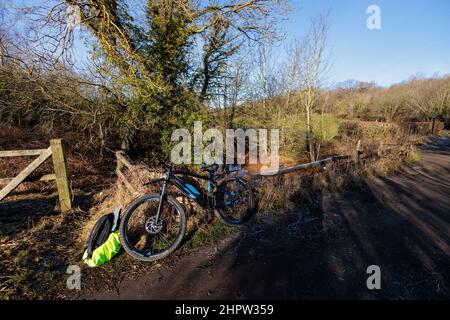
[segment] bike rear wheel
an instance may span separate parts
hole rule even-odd
[[[239,178],[231,177],[225,179],[218,184],[218,189],[216,193],[216,203],[218,205],[214,212],[221,222],[231,226],[236,226],[241,225],[249,220],[256,210],[255,196],[252,190],[245,180]]]
[[[145,195],[135,200],[128,208],[125,213],[120,225],[120,237],[125,251],[133,257],[139,260],[148,262],[162,259],[171,253],[178,247],[182,240],[185,233],[186,223],[185,213],[180,203],[172,197],[168,196],[163,205],[158,221],[156,221],[156,216],[158,207],[160,200],[160,195],[156,194],[152,195]]]

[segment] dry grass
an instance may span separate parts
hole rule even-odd
[[[142,183],[160,176],[162,172],[142,165],[138,165],[124,173],[138,193],[134,195],[120,183],[110,184],[108,188],[96,194],[93,207],[87,212],[76,210],[70,213],[47,216],[43,218],[32,228],[23,232],[16,239],[0,237],[0,297],[4,299],[15,298],[66,298],[65,283],[65,269],[69,263],[80,264],[80,258],[91,229],[100,216],[113,211],[119,205],[126,207],[135,197],[142,194],[159,192],[161,186],[144,187]],[[369,131],[384,130],[383,140],[398,144],[395,151],[381,158],[366,159],[358,165],[345,161],[329,166],[325,169],[312,169],[277,177],[265,177],[257,189],[259,209],[261,213],[283,212],[300,204],[311,203],[319,195],[357,187],[372,176],[384,175],[394,172],[408,159],[417,158],[419,154],[410,144],[420,140],[422,136],[395,136],[398,132],[395,126],[389,126],[387,130],[383,124],[370,125]],[[233,231],[214,221],[214,217],[186,199],[176,195],[187,211],[187,241],[177,254],[184,254],[193,248],[213,243]],[[121,255],[100,269],[83,270],[87,277],[98,278],[100,273],[104,279],[127,276],[131,270],[139,270],[152,267],[148,264],[144,265],[125,255]],[[343,135],[340,140],[326,144],[323,155],[352,154],[357,140],[362,139],[364,150],[369,151],[379,146],[379,139],[374,136],[363,136]],[[69,157],[69,165],[77,174],[93,177],[99,173],[92,167],[88,156],[76,155]],[[281,164],[288,166],[298,163],[294,158],[281,158]],[[1,149],[14,149],[12,144],[0,145]],[[9,170],[7,164],[5,170]]]
[[[0,237],[0,299],[24,299],[61,298],[64,294],[66,279],[66,267],[71,264],[78,264],[81,253],[80,248],[77,244],[78,230],[86,217],[86,213],[80,210],[74,210],[67,213],[43,217],[35,227],[24,231],[16,238]]]
[[[117,180],[111,187],[100,192],[95,197],[95,201],[96,205],[89,210],[89,218],[82,229],[80,240],[82,242],[86,242],[90,233],[96,222],[100,217],[108,213],[114,212],[117,207],[121,206],[123,207],[122,212],[124,211],[127,205],[140,195],[156,192],[158,185],[148,186],[144,186],[144,183],[148,181],[162,176],[162,171],[154,170],[144,165],[137,165],[125,172],[125,177],[135,189],[136,193],[134,193],[126,188],[124,184]]]
[[[157,178],[163,177],[163,172],[159,169],[154,169],[144,165],[136,165],[124,173],[127,180],[137,192],[134,193],[127,189],[124,184],[117,180],[116,183],[109,188],[97,194],[94,202],[98,204],[89,210],[89,220],[84,224],[80,239],[81,243],[87,241],[89,235],[96,221],[103,215],[114,211],[118,206],[122,206],[122,215],[126,208],[134,199],[145,194],[159,194],[162,185],[158,183],[144,187],[144,183]],[[211,223],[213,219],[212,215],[198,205],[192,200],[185,197],[177,190],[173,187],[169,186],[169,193],[176,198],[184,207],[187,218],[187,233],[199,231],[208,233],[208,229],[207,225]]]
[[[417,157],[418,151],[409,145],[406,145],[397,147],[389,153],[381,157],[369,158],[363,159],[358,165],[351,161],[341,161],[320,169],[306,170],[281,176],[264,178],[257,193],[258,197],[259,212],[271,212],[294,208],[297,205],[311,202],[317,195],[343,191],[357,187],[363,184],[366,180],[376,176],[385,176],[393,173],[400,169],[402,165],[412,157]]]
[[[309,203],[319,194],[342,191],[359,186],[364,183],[365,179],[369,179],[374,176],[384,176],[396,171],[409,159],[418,157],[418,153],[413,144],[424,142],[425,136],[418,134],[413,134],[396,123],[372,122],[357,120],[350,120],[342,123],[339,129],[340,137],[323,145],[322,150],[322,157],[334,155],[354,155],[357,141],[361,141],[362,156],[363,160],[357,165],[351,161],[344,161],[319,169],[312,169],[277,177],[264,178],[258,191],[259,212],[270,212],[291,209],[301,203]],[[380,146],[380,141],[383,141],[384,147],[390,149],[381,157],[366,157],[377,151]]]

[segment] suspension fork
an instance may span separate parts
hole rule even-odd
[[[156,225],[159,221],[160,215],[162,211],[163,207],[163,203],[166,201],[167,197],[167,187],[170,182],[170,180],[172,172],[172,167],[168,165],[166,173],[166,178],[164,183],[162,189],[159,200],[158,208],[156,218]]]

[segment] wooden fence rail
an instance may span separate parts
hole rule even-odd
[[[46,174],[39,177],[28,177],[22,182],[40,182],[51,181],[56,180],[56,175],[54,174]],[[6,185],[10,183],[15,178],[0,178],[0,185]]]
[[[61,211],[66,211],[72,209],[72,199],[68,174],[65,154],[61,139],[55,139],[50,141],[50,147],[46,149],[24,150],[0,151],[0,158],[10,157],[39,156],[33,161],[14,178],[4,178],[0,179],[0,185],[7,185],[2,189],[0,191],[0,201],[2,200],[22,183],[26,181],[50,181],[55,180],[57,187]],[[33,179],[29,177],[31,173],[41,166],[51,155],[52,157],[54,170],[54,174],[49,174]]]
[[[123,168],[132,169],[133,165],[126,155],[124,151],[117,151],[115,154],[117,159],[116,174],[118,178],[119,182],[123,183],[128,190],[133,194],[138,194],[137,191],[127,179],[122,171]]]
[[[24,150],[4,151],[0,151],[0,158],[3,157],[11,157],[30,156],[38,156],[45,152],[48,149],[35,149],[33,150]]]
[[[294,172],[304,170],[304,169],[315,168],[323,167],[328,164],[334,162],[342,160],[351,159],[351,156],[343,155],[341,156],[335,156],[324,159],[309,163],[296,165],[291,167],[282,168],[280,169],[275,173],[271,174],[265,174],[260,176],[277,176]],[[257,174],[258,176],[261,174]]]
[[[384,154],[392,150],[399,145],[391,144],[388,145],[381,141],[379,147],[371,151],[363,151],[361,140],[358,140],[355,146],[354,153],[351,155],[344,155],[334,156],[324,159],[304,164],[295,165],[290,167],[281,168],[276,172],[273,173],[267,172],[263,174],[247,172],[248,175],[255,177],[258,179],[265,177],[281,176],[282,175],[312,168],[320,168],[332,163],[344,160],[351,160],[357,163],[361,162],[364,159],[375,157],[380,157]],[[117,164],[116,173],[119,182],[123,183],[128,190],[133,194],[137,194],[136,188],[128,181],[122,171],[124,168],[131,169],[133,165],[130,160],[123,151],[117,151],[116,154]]]
[[[380,157],[389,152],[400,145],[392,144],[386,144],[382,141],[377,149],[369,152],[364,152],[361,145],[361,141],[358,140],[355,147],[354,154],[352,155],[346,155],[334,156],[324,159],[304,164],[295,165],[293,166],[279,169],[278,171],[272,174],[268,173],[264,174],[250,174],[250,175],[263,177],[266,176],[279,176],[285,174],[299,171],[312,168],[318,168],[323,167],[330,163],[346,160],[352,159],[355,163],[359,163],[362,158]]]

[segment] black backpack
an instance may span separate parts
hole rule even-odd
[[[120,211],[120,207],[116,209],[114,213],[110,213],[103,216],[97,221],[93,229],[90,234],[87,245],[87,258],[91,258],[94,250],[99,247],[108,240],[109,235],[114,231],[117,230]]]

